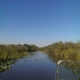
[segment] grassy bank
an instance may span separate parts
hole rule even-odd
[[[80,60],[80,42],[72,43],[74,42],[64,42],[64,43],[60,41],[61,42],[57,42],[47,46],[39,48],[41,49],[41,51],[48,53],[52,56],[60,59],[67,59],[76,60]]]
[[[16,45],[10,44],[12,45],[0,45],[0,60],[4,60],[4,61],[12,59],[16,59],[20,58],[24,56],[30,51],[35,51],[39,49],[38,47],[34,45],[30,45],[26,44],[22,45],[20,44]]]
[[[26,44],[22,45],[20,44],[16,45],[10,44],[12,45],[0,45],[0,72],[2,72],[6,70],[10,70],[11,68],[10,64],[14,64],[17,60],[29,54],[27,53],[30,51],[36,51],[40,49],[38,47],[34,45],[30,45]]]

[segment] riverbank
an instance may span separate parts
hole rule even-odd
[[[52,56],[60,59],[65,59],[68,60],[66,59],[70,60],[68,59],[73,60],[80,60],[80,42],[72,43],[74,42],[64,42],[64,43],[60,41],[61,42],[57,42],[47,46],[39,48],[41,49],[41,51],[48,53]]]

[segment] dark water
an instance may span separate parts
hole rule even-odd
[[[0,80],[55,80],[55,70],[56,66],[54,62],[50,60],[50,59],[47,55],[47,54],[40,52],[33,52],[31,53],[27,56],[19,60],[10,66],[12,66],[12,67],[9,71],[5,71],[1,73],[0,74]]]
[[[75,74],[74,75],[72,69],[69,69],[65,67],[62,65],[61,64],[58,68],[58,80],[80,80],[80,72],[79,72]]]
[[[0,72],[0,80],[75,80],[80,80],[79,77],[80,79],[80,71],[79,71],[75,74],[74,75],[73,70],[74,69],[68,68],[62,64],[60,64],[57,68],[56,64],[57,63],[53,61],[55,61],[54,58],[50,57],[50,55],[44,53],[39,51],[35,52],[30,52],[28,56],[25,56],[25,57],[18,60],[12,64],[9,66],[11,66],[9,70],[7,70]],[[58,68],[58,70],[57,79],[56,79],[55,72],[56,74],[56,69]],[[69,64],[66,65],[68,66],[73,63],[69,63]],[[73,68],[73,66],[69,66],[71,67]],[[76,67],[75,69],[77,69]]]

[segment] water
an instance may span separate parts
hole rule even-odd
[[[62,64],[61,63],[58,67],[58,74],[57,75],[58,79],[56,80],[80,80],[80,68],[79,70],[76,69],[79,69],[77,68],[80,67],[75,65],[75,69],[73,66],[70,66],[68,69],[67,66],[65,66]],[[79,65],[80,65],[80,63],[76,63]],[[71,62],[68,63],[71,64]],[[76,62],[73,63],[74,65],[75,63]],[[78,71],[74,72],[76,70]],[[65,63],[67,63],[66,61]],[[69,65],[68,64],[68,66],[69,66]],[[74,69],[73,70],[73,68],[74,68]]]
[[[25,57],[18,60],[9,66],[11,66],[11,67],[4,71],[0,72],[0,80],[55,80],[55,77],[56,70],[58,67],[58,72],[56,77],[58,78],[56,80],[80,80],[79,77],[80,79],[80,70],[76,72],[76,73],[75,75],[73,71],[75,71],[75,70],[80,68],[78,64],[75,65],[74,63],[69,63],[65,62],[65,64],[61,63],[57,68],[56,63],[57,62],[53,62],[56,60],[56,56],[54,59],[51,55],[51,58],[50,55],[47,54],[39,51],[35,51],[37,52],[30,52],[28,56],[25,56]]]
[[[39,51],[40,52],[32,52],[27,56],[19,60],[10,66],[13,67],[8,71],[4,71],[0,73],[0,80],[55,80],[55,72],[56,64],[52,61],[50,59],[47,54],[44,53]]]

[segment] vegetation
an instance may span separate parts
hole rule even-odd
[[[0,72],[4,71],[5,69],[9,70],[11,68],[10,65],[10,64],[14,63],[17,59],[21,58],[27,55],[29,51],[35,51],[40,49],[38,47],[34,45],[30,45],[26,44],[22,45],[20,44],[16,45],[10,44],[12,45],[0,45]]]
[[[22,45],[18,44],[20,45],[16,45],[10,44],[12,45],[0,45],[0,60],[4,60],[4,61],[12,59],[16,59],[22,57],[27,54],[27,52],[31,51],[35,51],[39,49],[39,48],[34,45],[30,45],[26,44]]]
[[[40,48],[41,50],[42,51],[48,53],[48,55],[50,58],[51,59],[55,62],[57,63],[58,60],[69,60],[80,61],[80,41],[76,42],[77,43],[69,42],[64,42],[64,43],[60,41],[55,43],[54,43],[50,45]],[[73,70],[73,73],[76,74],[78,72],[80,72],[80,62],[76,63],[77,62],[64,62],[61,64],[68,68]]]
[[[38,47],[34,45],[30,45],[26,44],[22,45],[20,44],[16,45],[10,44],[12,45],[4,45],[0,44],[0,72],[4,71],[6,68],[6,70],[10,70],[11,68],[10,64],[13,64],[16,60],[21,58],[27,55],[29,51],[35,51],[40,50],[44,52],[48,53],[48,55],[50,58],[51,59],[55,62],[56,62],[61,59],[66,60],[77,60],[75,61],[80,60],[80,42],[72,43],[74,42],[64,42],[64,43],[60,41],[58,42],[57,42],[47,46],[39,48]],[[78,72],[80,69],[78,66],[80,66],[80,64],[76,63],[72,63],[74,62],[70,63],[69,62],[67,63],[63,63],[63,65],[64,65],[68,68],[74,69],[73,70],[73,71],[75,74],[77,70]]]
[[[79,72],[80,72],[80,62],[63,62],[62,64],[67,68],[72,69],[74,74],[75,74]]]
[[[55,62],[57,63],[58,60],[69,60],[80,61],[80,45],[80,41],[75,43],[71,42],[64,42],[64,43],[60,41],[61,42],[57,42],[47,46],[39,48],[41,49],[41,51],[48,53],[48,55],[50,58],[51,59]],[[70,69],[72,69],[74,74],[77,74],[75,73],[80,72],[80,62],[79,63],[73,62],[64,62],[60,65],[62,65]]]
[[[74,42],[66,42],[64,43],[60,41],[61,42],[57,42],[52,44],[45,47],[43,47],[42,46],[41,51],[48,53],[50,53],[48,54],[52,57],[55,57],[59,59],[65,59],[76,60],[80,60],[80,42],[72,43]]]

